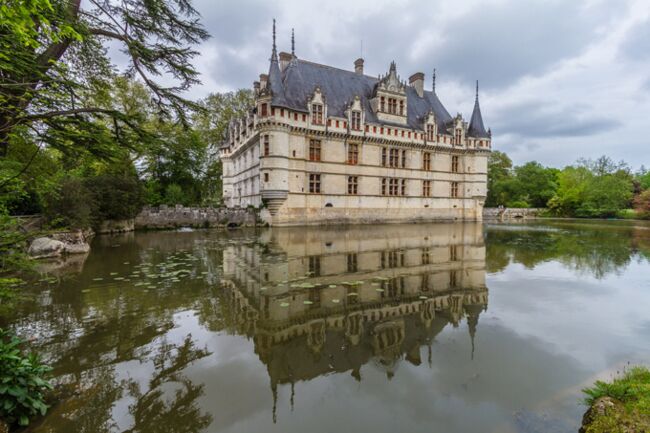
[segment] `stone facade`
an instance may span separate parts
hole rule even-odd
[[[271,228],[261,232],[259,244],[231,244],[224,249],[222,283],[227,302],[236,317],[237,331],[247,336],[254,329],[255,352],[266,365],[272,388],[280,384],[312,379],[323,374],[352,371],[357,379],[363,365],[372,361],[385,367],[390,377],[400,362],[420,363],[420,346],[431,344],[437,334],[450,323],[455,326],[467,319],[470,338],[473,342],[481,312],[487,308],[488,294],[485,279],[485,250],[482,225],[477,223],[424,225],[405,225],[344,228]],[[268,251],[284,259],[273,260]]]
[[[262,217],[272,225],[324,224],[346,222],[391,222],[443,220],[481,220],[487,184],[487,160],[491,147],[491,132],[484,129],[477,96],[470,124],[459,115],[451,117],[434,92],[423,90],[424,73],[413,74],[408,85],[397,74],[396,64],[392,63],[387,74],[378,78],[363,75],[363,59],[355,61],[355,71],[347,71],[298,59],[294,54],[281,53],[278,63],[274,45],[269,74],[262,74],[255,86],[256,101],[246,117],[231,123],[228,138],[221,148],[224,199],[227,207],[265,206]]]

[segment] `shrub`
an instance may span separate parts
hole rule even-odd
[[[185,201],[185,196],[181,187],[177,184],[172,183],[167,186],[165,190],[165,198],[164,200],[167,205],[185,204],[186,200]]]
[[[49,407],[45,404],[44,392],[52,387],[45,377],[50,368],[42,364],[38,356],[33,353],[25,354],[21,348],[23,342],[18,338],[7,331],[0,329],[0,419],[4,420],[11,425],[17,424],[23,426],[28,425],[31,418],[37,415],[44,415]]]
[[[94,218],[96,223],[100,222],[107,219],[129,219],[135,217],[141,209],[144,203],[144,189],[141,183],[136,176],[105,174],[87,179],[86,184],[88,189],[92,192],[96,206]]]
[[[61,181],[56,189],[45,197],[45,214],[51,226],[57,228],[80,228],[84,229],[91,226],[93,216],[95,212],[96,206],[93,194],[90,192],[81,179],[73,178],[66,178]]]
[[[522,200],[515,200],[517,201],[509,202],[507,207],[514,208],[528,208],[530,207],[529,203],[526,202]]]

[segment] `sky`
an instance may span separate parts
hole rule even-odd
[[[387,72],[390,62],[395,59],[398,73],[405,79],[415,72],[425,72],[425,88],[430,89],[433,68],[437,70],[436,91],[450,114],[461,113],[468,121],[474,104],[475,80],[480,82],[480,101],[484,122],[493,131],[493,149],[504,151],[518,164],[532,160],[559,167],[572,163],[581,157],[592,158],[605,154],[616,160],[625,160],[635,169],[643,165],[650,166],[650,0],[461,0],[296,0],[193,0],[204,25],[213,37],[200,46],[194,63],[202,75],[202,84],[193,88],[189,96],[200,99],[210,92],[220,92],[252,87],[253,81],[267,71],[271,48],[272,19],[277,18],[278,51],[290,51],[291,28],[295,28],[296,54],[299,58],[351,70],[355,59],[362,55],[365,60],[365,73],[374,76]]]

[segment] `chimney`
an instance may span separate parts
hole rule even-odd
[[[424,73],[420,72],[419,72],[412,74],[409,79],[409,83],[416,91],[419,97],[423,97],[424,91]]]
[[[364,72],[363,71],[364,62],[363,58],[359,58],[354,62],[355,72],[356,73],[362,75],[363,75]]]
[[[260,89],[262,90],[266,88],[267,86],[268,79],[268,75],[266,74],[260,74]]]
[[[260,90],[260,82],[258,81],[254,81],[253,83],[254,95],[257,96],[259,94]]]
[[[280,52],[279,55],[279,61],[280,71],[284,71],[289,64],[293,57],[290,53],[284,52]]]

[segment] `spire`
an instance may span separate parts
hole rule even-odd
[[[390,65],[389,72],[396,72],[396,64],[394,60],[393,60]]]
[[[296,58],[295,57],[295,39],[294,30],[292,27],[291,40],[291,51],[292,57]]]
[[[287,106],[282,79],[281,73],[279,65],[276,44],[276,23],[274,18],[273,21],[273,41],[268,78],[267,88],[269,88],[273,97],[272,101],[272,105]]]
[[[478,87],[478,79],[476,85],[476,92],[475,103],[469,126],[467,135],[470,137],[481,138],[490,138],[488,133],[485,129],[481,114],[479,102]]]
[[[275,60],[277,61],[276,37],[276,21],[274,17],[273,21],[272,34],[272,56],[271,61]]]
[[[432,90],[434,94],[436,91],[436,70],[434,67],[432,77]]]

